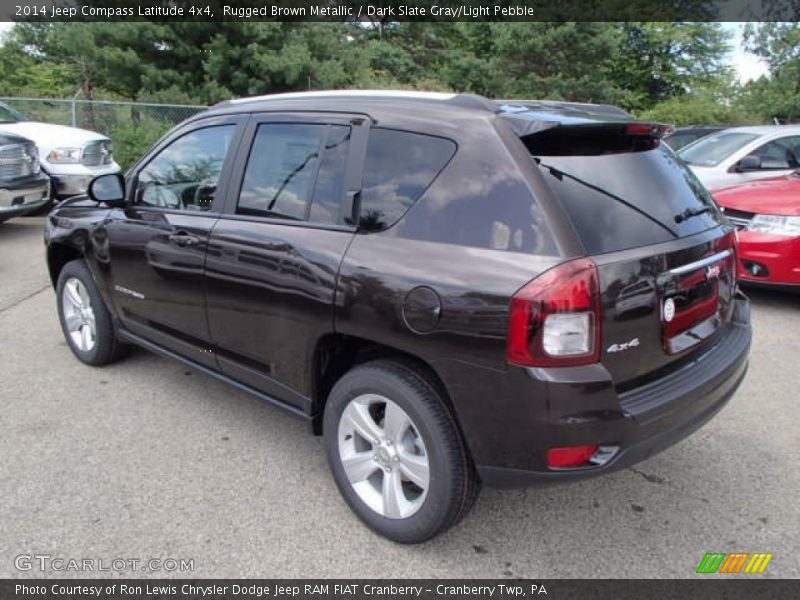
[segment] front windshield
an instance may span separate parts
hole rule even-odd
[[[23,114],[16,110],[1,102],[0,103],[0,122],[15,122],[17,121],[26,120],[26,118]]]
[[[747,144],[758,137],[757,134],[738,132],[722,132],[707,136],[680,150],[678,154],[683,160],[692,165],[697,166],[714,167]]]

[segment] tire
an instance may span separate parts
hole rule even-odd
[[[466,515],[477,497],[479,480],[452,415],[436,386],[411,365],[387,360],[376,360],[356,367],[344,375],[334,386],[327,400],[323,420],[323,432],[329,465],[340,492],[351,509],[372,530],[393,541],[410,544],[424,542],[444,532]]]
[[[74,355],[84,363],[95,366],[102,366],[120,359],[127,351],[128,347],[118,341],[111,315],[102,298],[85,261],[79,259],[67,263],[60,272],[56,288],[59,318],[65,338]]]

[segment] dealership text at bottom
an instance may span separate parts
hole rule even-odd
[[[239,595],[251,597],[287,597],[316,595],[345,597],[359,594],[378,597],[397,596],[414,596],[419,597],[426,595],[447,596],[454,595],[473,595],[477,597],[519,597],[533,595],[547,594],[545,587],[539,584],[531,584],[526,586],[501,584],[480,586],[470,585],[446,585],[442,584],[434,586],[353,584],[310,584],[289,586],[285,585],[202,585],[184,584],[179,586],[142,584],[76,585],[53,584],[48,586],[17,584],[15,588],[16,595],[30,595],[77,596],[98,597],[102,595],[137,596],[187,595],[197,598],[228,595]]]

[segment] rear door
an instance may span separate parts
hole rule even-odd
[[[368,120],[362,115],[301,114],[264,114],[251,116],[233,174],[234,184],[224,214],[210,235],[206,272],[209,329],[222,371],[265,393],[308,411],[310,406],[309,376],[316,340],[332,330],[338,267],[356,229],[352,223],[353,205],[359,194]]]
[[[612,125],[558,127],[522,138],[566,212],[587,254],[593,256],[599,271],[603,310],[601,358],[621,390],[644,382],[711,342],[730,321],[735,284],[733,234],[725,229],[725,221],[712,198],[688,168],[665,144],[642,128]]]

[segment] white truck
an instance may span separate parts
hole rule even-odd
[[[85,193],[88,183],[96,176],[120,171],[119,165],[114,161],[112,143],[109,138],[98,133],[78,128],[29,120],[25,115],[0,101],[0,130],[22,136],[34,142],[37,147],[42,172],[50,177],[52,199],[59,199]]]

